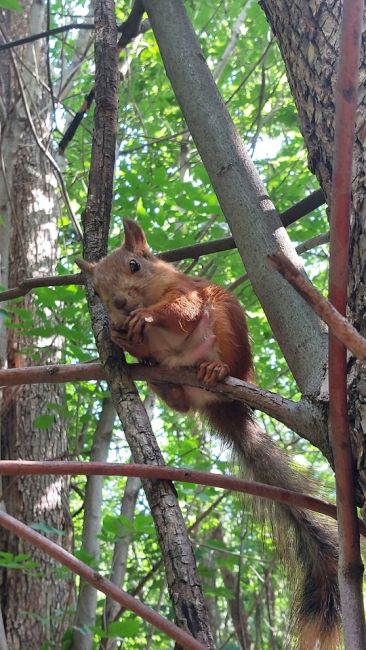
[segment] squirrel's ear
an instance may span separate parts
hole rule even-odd
[[[75,262],[79,267],[81,270],[90,275],[93,275],[95,267],[95,263],[92,263],[85,260],[81,258],[75,258]]]
[[[145,234],[141,227],[135,222],[129,219],[125,218],[123,222],[125,236],[124,245],[125,249],[131,252],[143,252],[149,249],[146,239]]]

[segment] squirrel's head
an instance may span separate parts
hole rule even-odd
[[[125,237],[122,246],[114,251],[106,257],[95,263],[79,258],[74,260],[81,270],[91,277],[94,289],[104,304],[106,308],[112,323],[116,326],[123,326],[125,319],[134,309],[147,306],[155,301],[152,288],[157,282],[160,265],[165,264],[152,254],[147,243],[144,231],[137,223],[125,218],[123,224]]]

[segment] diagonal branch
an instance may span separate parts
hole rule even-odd
[[[267,256],[280,247],[301,269],[302,263],[296,255],[256,169],[236,131],[225,105],[219,94],[187,14],[182,0],[144,0],[145,5],[167,73],[181,109],[229,225],[255,291],[262,305],[277,340],[301,391],[313,396],[319,392],[323,376],[327,350],[327,337],[321,322],[311,309],[305,305],[295,291],[280,277],[268,271]],[[284,318],[284,303],[291,314],[301,313],[301,318]]]
[[[291,261],[280,252],[279,252],[268,257],[272,264],[312,307],[314,310],[327,325],[336,338],[343,343],[352,353],[356,357],[362,360],[366,360],[366,339],[362,337],[347,319],[319,292],[305,276],[301,274]]]
[[[92,568],[83,563],[61,547],[16,519],[0,510],[0,525],[34,546],[65,566],[91,584],[99,591],[109,596],[125,607],[156,627],[175,640],[188,650],[207,650],[207,647],[166,619],[152,609],[128,594],[108,580],[104,578]]]
[[[120,52],[135,38],[141,33],[147,31],[150,27],[147,21],[142,25],[142,17],[145,10],[141,0],[135,0],[130,13],[126,21],[122,24],[121,29],[122,33],[118,43],[118,52]],[[93,103],[95,94],[95,87],[92,87],[86,96],[81,106],[70,123],[59,144],[59,151],[62,155],[73,137],[85,114]]]

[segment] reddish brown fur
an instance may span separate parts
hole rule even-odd
[[[125,244],[95,265],[81,260],[77,262],[82,270],[92,275],[94,287],[107,308],[111,322],[111,336],[115,343],[140,359],[147,358],[150,362],[173,368],[196,365],[198,378],[209,385],[224,379],[228,374],[243,380],[250,380],[253,374],[250,345],[244,314],[235,297],[223,288],[201,279],[187,276],[151,254],[144,233],[136,223],[124,220]],[[298,585],[298,597],[293,609],[293,621],[297,630],[298,650],[336,650],[339,637],[339,596],[336,567],[337,557],[337,544],[333,533],[311,514],[283,504],[273,504],[270,509],[263,505],[264,515],[269,514],[279,550],[285,560],[299,565],[303,576]],[[208,391],[176,385],[151,385],[154,391],[171,407],[180,412],[197,409],[206,416],[223,439],[229,441],[239,458],[242,467],[247,469],[255,480],[299,491],[307,491],[304,482],[292,469],[286,456],[258,426],[244,404],[221,399]]]

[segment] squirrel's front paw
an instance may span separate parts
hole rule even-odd
[[[118,328],[112,325],[110,327],[110,337],[113,342],[119,347],[125,349],[125,346],[128,344],[127,331],[125,328]]]
[[[127,338],[129,342],[134,343],[139,343],[143,341],[146,328],[151,325],[154,321],[153,314],[147,309],[141,308],[133,311],[127,319],[125,325],[126,330],[127,328]]]

